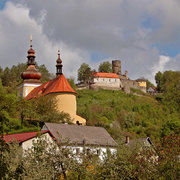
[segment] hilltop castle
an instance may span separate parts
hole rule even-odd
[[[78,87],[81,89],[88,88],[94,90],[102,89],[117,90],[122,90],[127,93],[130,93],[130,89],[132,88],[139,89],[144,92],[146,93],[146,81],[143,79],[131,80],[128,78],[128,74],[127,70],[122,76],[121,67],[121,61],[119,60],[113,60],[112,63],[112,67],[113,73],[111,73],[97,72],[93,74],[93,78],[91,83],[87,86],[86,85],[84,86],[80,84]]]

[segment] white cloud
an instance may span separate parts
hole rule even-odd
[[[167,70],[166,67],[167,63],[170,61],[170,57],[166,56],[160,56],[159,59],[159,61],[155,64],[154,65],[152,68],[152,74],[151,74],[154,78],[155,75],[158,71],[163,72],[166,70]],[[153,82],[153,79],[152,80]]]
[[[77,48],[73,49],[67,45],[62,41],[54,42],[49,40],[47,36],[43,33],[42,29],[42,25],[45,19],[46,11],[42,11],[37,19],[37,21],[31,17],[30,17],[28,8],[19,4],[16,5],[12,3],[7,3],[5,9],[2,11],[0,11],[0,46],[1,66],[5,67],[6,66],[11,66],[19,62],[24,63],[27,61],[26,56],[27,51],[29,48],[29,37],[31,33],[33,36],[33,47],[36,52],[36,61],[40,64],[45,64],[51,72],[55,73],[56,70],[55,67],[57,56],[57,51],[59,47],[61,50],[61,55],[63,62],[64,68],[63,66],[63,71],[65,75],[70,76],[76,76],[77,72],[77,69],[84,60],[89,61],[89,55],[88,53]]]
[[[33,34],[33,45],[36,51],[38,64],[45,64],[51,72],[55,72],[55,61],[57,57],[57,50],[60,46],[64,66],[63,69],[67,76],[76,75],[77,70],[82,62],[87,63],[97,69],[97,65],[104,60],[101,58],[95,62],[90,58],[91,53],[96,53],[109,58],[107,59],[121,59],[123,72],[126,68],[131,79],[135,79],[143,76],[152,80],[155,72],[160,70],[164,65],[159,62],[162,57],[159,51],[153,44],[165,44],[169,42],[175,42],[180,47],[179,35],[180,25],[180,4],[178,0],[125,0],[115,0],[111,1],[107,0],[58,0],[40,0],[36,1],[32,0],[13,0],[7,3],[5,8],[0,13],[0,47],[1,65],[6,66],[26,61],[25,57],[29,41],[28,39],[30,34]],[[164,69],[172,68],[172,70],[180,68],[178,56],[165,63]],[[149,26],[142,25],[149,17],[151,21]]]

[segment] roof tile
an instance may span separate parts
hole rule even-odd
[[[116,142],[113,139],[103,127],[84,126],[64,124],[54,123],[47,123],[46,121],[44,128],[43,126],[43,130],[49,130],[50,132],[60,143],[64,141],[63,140],[69,139],[70,143],[76,143],[80,145],[83,145],[83,142],[85,139],[86,145],[105,146],[117,146]]]
[[[35,131],[37,132],[28,132],[24,133],[12,134],[4,135],[3,139],[4,139],[5,142],[9,142],[18,141],[16,142],[20,143],[35,137],[37,136],[39,132]],[[43,131],[40,133],[44,133],[43,134],[49,131]]]
[[[115,73],[106,73],[98,72],[94,74],[94,77],[98,77],[111,78],[119,78],[119,76]]]
[[[27,100],[41,96],[46,95],[52,93],[64,92],[69,93],[76,93],[76,91],[72,88],[63,74],[57,77],[52,80],[51,80],[32,90],[26,97]]]

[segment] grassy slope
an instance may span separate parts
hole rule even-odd
[[[167,107],[163,106],[156,101],[153,97],[145,96],[139,96],[131,94],[126,94],[121,91],[101,90],[97,91],[85,90],[79,90],[78,93],[77,100],[78,114],[79,114],[87,119],[87,124],[89,125],[104,126],[115,138],[119,138],[123,133],[123,136],[127,132],[133,136],[139,137],[143,137],[150,136],[152,139],[159,138],[160,129],[163,123],[167,120],[173,118],[173,114],[170,113]]]

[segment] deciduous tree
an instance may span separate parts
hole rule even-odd
[[[112,67],[111,63],[110,63],[107,61],[102,63],[99,65],[98,71],[101,72],[111,73],[112,71]]]

